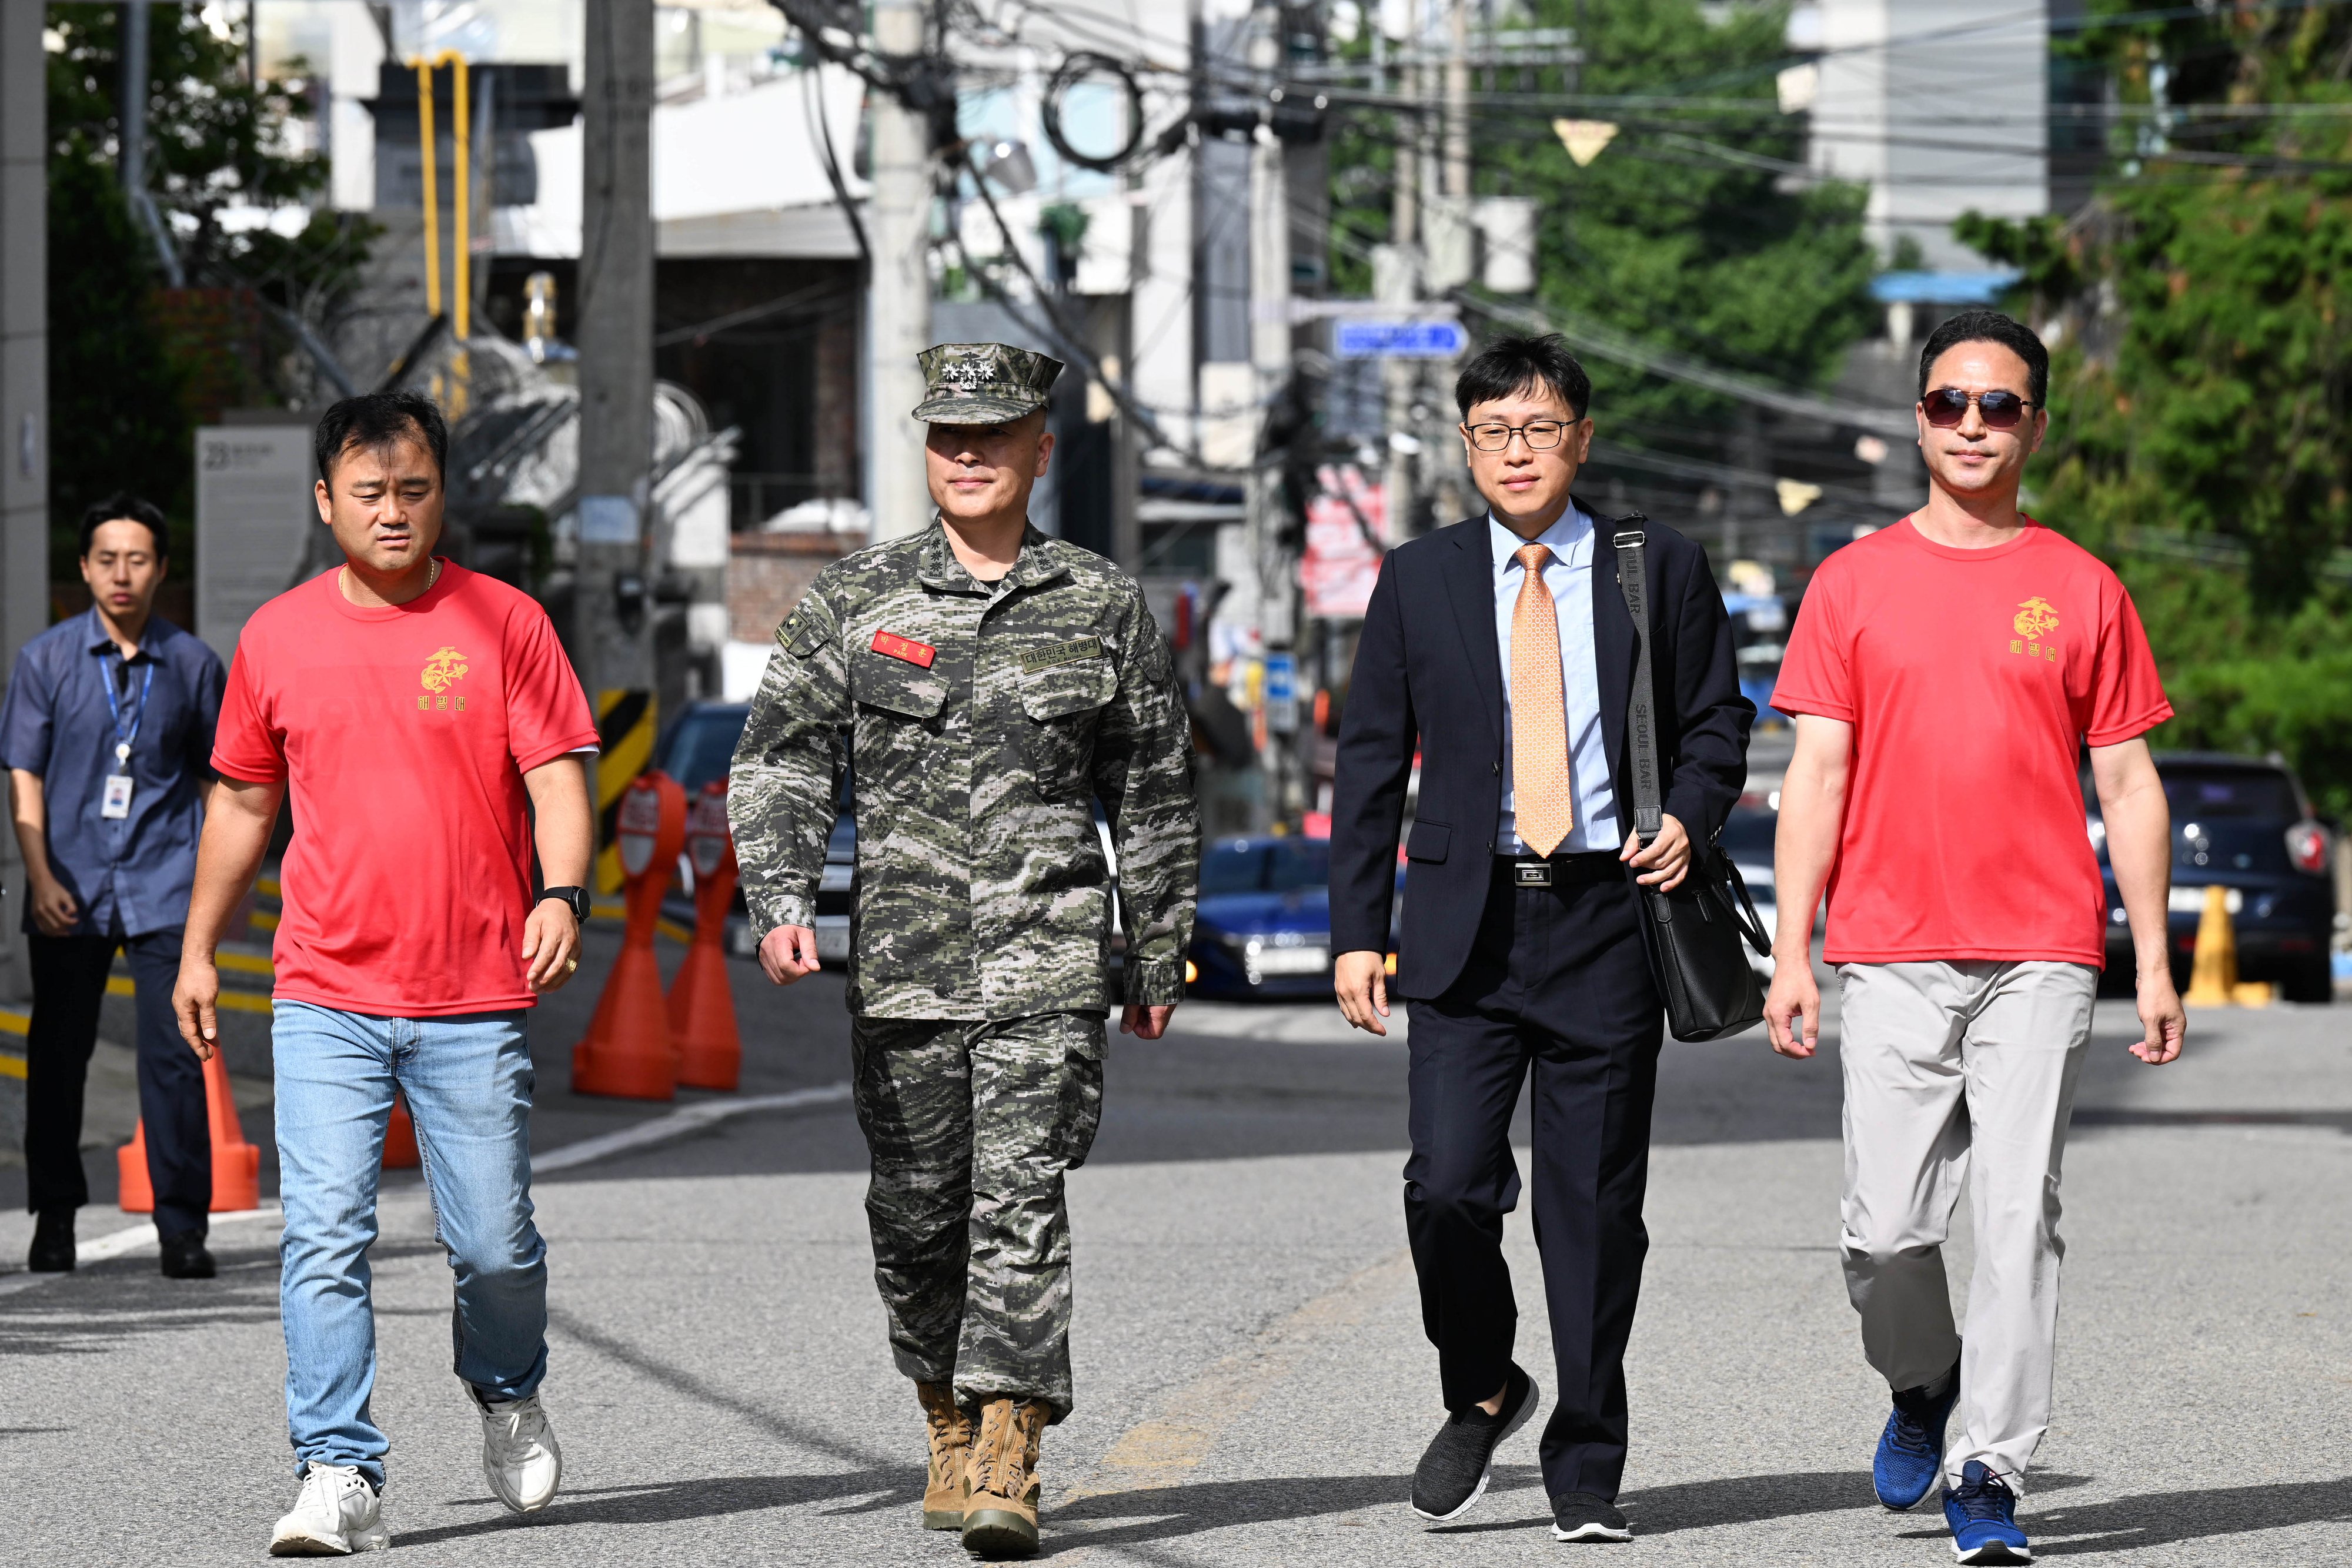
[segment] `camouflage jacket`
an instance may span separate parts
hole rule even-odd
[[[1097,555],[1028,530],[1016,563],[998,585],[980,583],[957,561],[937,520],[925,533],[869,547],[828,566],[782,625],[731,768],[729,808],[748,906],[760,938],[780,925],[809,925],[845,764],[850,764],[856,834],[848,1007],[859,1016],[977,1020],[1181,1000],[1200,854],[1190,727],[1165,643],[1136,583]],[[1099,798],[1109,821],[1129,950],[1123,999],[1108,984],[1110,875],[1090,807]]]

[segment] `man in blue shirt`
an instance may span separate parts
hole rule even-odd
[[[26,930],[35,999],[26,1044],[26,1161],[36,1233],[28,1261],[32,1270],[64,1271],[75,1267],[75,1210],[89,1199],[79,1153],[84,1087],[109,972],[118,948],[126,952],[136,988],[138,1072],[146,1150],[165,1276],[209,1279],[215,1265],[205,1245],[213,1177],[203,1066],[181,1040],[171,1008],[201,821],[201,799],[226,678],[219,660],[198,638],[151,613],[168,551],[164,517],[152,503],[121,493],[89,508],[79,526],[80,568],[94,606],[31,640],[21,652],[0,708],[0,758],[9,769],[16,831],[26,867]]]

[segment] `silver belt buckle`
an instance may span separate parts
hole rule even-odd
[[[1521,861],[1515,863],[1515,885],[1524,888],[1549,888],[1552,884],[1552,868],[1548,862]]]

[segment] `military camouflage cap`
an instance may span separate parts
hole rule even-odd
[[[963,424],[989,424],[1011,422],[1045,406],[1050,389],[1065,367],[1063,362],[1040,353],[997,343],[937,344],[918,355],[927,383],[926,398],[913,412],[913,417],[922,421]]]

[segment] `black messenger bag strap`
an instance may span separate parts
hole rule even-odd
[[[1638,905],[1672,1035],[1679,1040],[1705,1040],[1733,1034],[1762,1021],[1762,988],[1740,947],[1761,929],[1737,870],[1717,845],[1694,843],[1686,879],[1671,894],[1636,886]],[[1620,586],[1637,639],[1628,711],[1634,827],[1646,845],[1663,828],[1662,781],[1643,530],[1636,525],[1648,520],[1637,513],[1621,519],[1613,537]]]
[[[1663,828],[1662,792],[1656,739],[1651,630],[1647,608],[1645,533],[1638,528],[1618,529],[1612,539],[1618,559],[1620,588],[1637,638],[1629,710],[1630,737],[1633,748],[1633,824],[1645,845]],[[1619,521],[1636,524],[1647,520],[1636,512]]]

